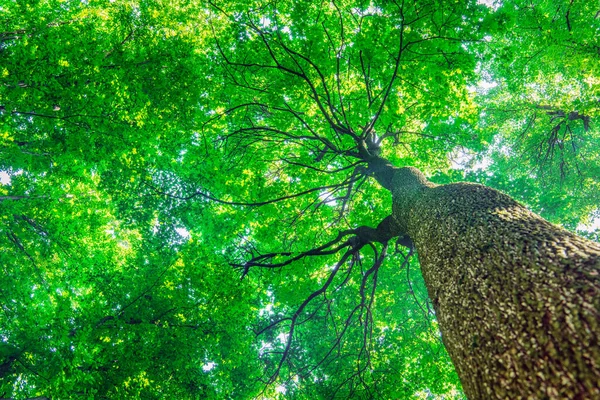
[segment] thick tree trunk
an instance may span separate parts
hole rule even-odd
[[[416,246],[426,286],[435,309],[444,342],[460,377],[465,392],[469,399],[600,399],[600,246],[551,224],[498,191],[476,184],[461,183],[437,186],[427,181],[419,171],[411,167],[398,169],[390,167],[376,174],[377,179],[393,193],[393,218],[398,232],[408,234]]]

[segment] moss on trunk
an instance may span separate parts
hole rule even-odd
[[[600,399],[600,246],[552,224],[531,212],[506,195],[482,185],[461,183],[437,186],[428,182],[420,172],[413,168],[395,168],[391,188],[393,199],[393,217],[399,231],[407,233],[415,244],[430,297],[435,307],[444,342],[460,376],[465,392],[470,399]]]

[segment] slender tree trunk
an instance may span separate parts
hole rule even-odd
[[[388,165],[375,174],[380,183],[391,191],[393,196],[393,219],[397,233],[409,235],[416,247],[426,285],[435,309],[443,340],[457,370],[468,399],[600,399],[600,245],[577,236],[544,220],[504,194],[482,185],[461,183],[438,186],[427,181],[420,171],[410,167],[397,169]]]

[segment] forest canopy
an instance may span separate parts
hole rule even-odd
[[[434,184],[468,181],[498,189],[549,221],[596,242],[600,231],[600,10],[595,2],[551,0],[474,1],[445,0],[213,1],[40,1],[4,1],[0,6],[0,313],[0,398],[232,398],[464,398],[458,375],[444,346],[433,305],[422,277],[417,253],[409,240],[367,240],[366,227],[375,227],[392,213],[392,197],[366,155],[383,159],[397,167],[417,167]]]

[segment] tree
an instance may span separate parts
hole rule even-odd
[[[466,2],[237,2],[129,4],[116,1],[109,6],[82,3],[15,5],[1,10],[9,28],[2,35],[4,152],[11,155],[0,167],[11,181],[3,187],[3,298],[1,388],[3,397],[180,397],[403,398],[433,395],[460,396],[457,377],[441,344],[445,345],[468,398],[594,398],[600,373],[598,245],[543,220],[509,196],[481,184],[448,182],[465,179],[494,185],[573,230],[598,213],[598,99],[597,41],[591,5],[517,2],[495,6]],[[451,157],[471,167],[452,170]]]

